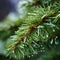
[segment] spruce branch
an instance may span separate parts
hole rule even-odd
[[[53,13],[48,16],[46,15],[42,16],[41,21],[42,22],[38,22],[37,25],[33,26],[29,26],[28,29],[29,30],[26,34],[25,32],[25,35],[24,35],[18,39],[18,41],[13,48],[14,51],[16,47],[21,41],[23,41],[25,37],[27,38],[29,34],[30,34],[34,31],[36,27],[40,25],[40,23],[41,23],[47,19],[49,17],[55,14],[57,12],[51,12]]]
[[[8,40],[6,45],[7,55],[11,56],[9,57],[14,57],[18,59],[19,60],[23,57],[23,59],[26,55],[28,57],[34,55],[38,53],[42,50],[46,51],[44,50],[46,49],[41,49],[41,44],[40,44],[42,40],[42,44],[44,41],[46,43],[50,38],[51,40],[51,35],[52,37],[56,35],[54,34],[58,32],[55,31],[59,30],[60,30],[60,29],[59,25],[54,24],[58,22],[56,21],[59,21],[58,17],[56,18],[56,16],[58,16],[60,10],[60,9],[55,10],[57,9],[54,7],[54,5],[57,6],[54,4],[52,8],[52,5],[51,5],[47,7],[43,7],[39,6],[40,7],[36,6],[32,7],[31,6],[27,9],[30,9],[26,11],[28,11],[25,17],[24,19],[23,17],[24,20],[22,24],[20,26],[18,30],[17,30],[15,35],[11,36]],[[58,3],[57,7],[59,7],[60,6]],[[55,18],[53,18],[54,16]]]

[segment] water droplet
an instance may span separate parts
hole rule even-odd
[[[32,45],[35,47],[37,45]]]
[[[29,56],[28,56],[29,58],[31,57]]]
[[[58,44],[60,43],[57,41],[58,36],[56,36],[55,41],[56,46]]]
[[[33,58],[33,55],[32,56]]]
[[[55,43],[56,45],[59,44],[56,40]]]
[[[45,52],[45,50],[42,51]]]
[[[43,47],[43,45],[41,45],[39,46]]]
[[[16,59],[16,54],[15,57]]]
[[[55,29],[53,29],[53,32],[55,32]]]
[[[43,52],[43,50],[40,51]]]
[[[58,37],[57,35],[55,39],[59,38]]]
[[[48,34],[45,36],[48,37]]]
[[[12,52],[14,53],[14,49]]]
[[[53,44],[53,38],[50,43],[51,44]]]

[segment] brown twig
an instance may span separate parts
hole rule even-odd
[[[41,22],[38,22],[37,25],[33,26],[35,25],[31,26],[29,26],[29,28],[30,30],[23,36],[19,38],[17,43],[12,47],[12,48],[14,51],[19,43],[20,45],[20,42],[24,40],[25,37],[29,37],[27,36],[32,33],[35,29],[36,27],[40,25],[40,23],[44,22],[47,18],[57,13],[58,12],[54,12],[49,15],[48,16],[46,15],[41,18]]]

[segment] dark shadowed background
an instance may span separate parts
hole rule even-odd
[[[0,21],[1,21],[11,12],[15,12],[16,11],[16,7],[17,3],[18,0],[0,0]]]

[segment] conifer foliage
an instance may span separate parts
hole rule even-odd
[[[4,43],[4,45],[5,53],[1,53],[3,54],[7,57],[9,57],[8,59],[12,60],[11,59],[13,58],[17,60],[59,60],[60,56],[60,0],[26,0],[27,3],[22,4],[21,8],[23,8],[23,12],[24,12],[22,15],[22,17],[18,16],[18,19],[14,20],[15,21],[9,20],[8,18],[4,19],[7,20],[2,22],[0,24],[0,38]]]

